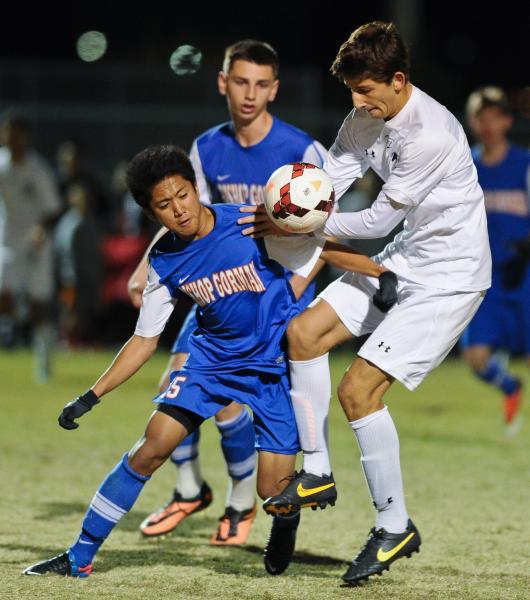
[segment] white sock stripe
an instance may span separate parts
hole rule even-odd
[[[97,491],[92,500],[91,506],[97,513],[114,522],[117,522],[127,511],[120,507],[115,504],[103,496]]]
[[[243,461],[235,463],[228,463],[227,465],[229,474],[235,477],[240,476],[249,471],[254,470],[256,463],[256,452],[254,452],[252,456],[249,457]]]
[[[387,406],[385,406],[381,410],[377,411],[359,419],[349,422],[349,423],[353,430],[357,430],[368,425],[375,420],[382,417],[388,410]]]
[[[180,446],[176,448],[171,454],[171,458],[175,460],[183,460],[190,459],[198,453],[198,443],[190,446]]]
[[[121,517],[115,518],[114,517],[103,510],[101,510],[93,504],[90,504],[90,509],[104,519],[113,523],[118,523]]]
[[[229,420],[221,421],[215,420],[215,423],[218,429],[222,431],[233,427],[235,428],[231,431],[235,433],[240,430],[250,422],[252,422],[250,414],[244,409],[240,414],[233,418]]]

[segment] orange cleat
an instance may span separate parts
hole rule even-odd
[[[231,507],[227,507],[224,515],[220,518],[220,522],[217,531],[212,535],[210,544],[215,545],[242,545],[246,543],[250,532],[253,521],[256,515],[256,504],[250,509],[242,511],[238,511]]]
[[[520,382],[518,387],[515,391],[508,395],[504,396],[504,419],[507,425],[511,424],[515,421],[521,406],[522,400],[522,385]]]
[[[179,493],[175,492],[172,500],[158,511],[150,515],[141,523],[140,528],[141,533],[146,537],[154,537],[168,534],[176,528],[180,522],[194,513],[206,509],[211,503],[213,498],[212,491],[206,482],[202,486],[199,495],[193,498],[187,499],[183,498]]]

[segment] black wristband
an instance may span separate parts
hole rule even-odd
[[[79,397],[79,400],[83,401],[90,409],[95,405],[100,402],[99,398],[98,397],[91,388],[84,393],[84,394]]]

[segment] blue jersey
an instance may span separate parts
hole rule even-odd
[[[500,285],[499,275],[509,261],[513,259],[515,255],[511,245],[515,241],[526,237],[530,232],[530,208],[529,185],[528,181],[530,162],[530,153],[524,149],[516,146],[511,146],[506,156],[502,162],[496,165],[484,165],[481,161],[480,148],[473,148],[473,157],[477,170],[479,182],[484,191],[488,225],[488,229],[493,265],[493,286]]]
[[[284,333],[288,322],[298,311],[284,268],[274,259],[283,260],[284,264],[304,276],[308,274],[316,262],[324,241],[298,235],[294,241],[284,237],[267,240],[256,240],[243,235],[237,221],[240,216],[239,205],[216,205],[211,207],[215,216],[215,226],[205,237],[189,242],[183,241],[172,232],[168,232],[155,244],[150,253],[149,277],[136,330],[136,334],[148,337],[160,334],[178,297],[188,296],[197,304],[198,327],[189,338],[189,350],[188,369],[205,372],[231,372],[248,369],[272,373],[283,373],[285,369],[285,351]]]
[[[268,179],[275,170],[286,163],[303,161],[322,166],[326,156],[326,150],[310,136],[299,129],[273,117],[272,127],[266,137],[258,143],[249,147],[243,147],[237,140],[232,122],[224,123],[208,130],[193,142],[190,157],[197,177],[201,203],[242,203],[259,204],[263,202],[263,190]]]

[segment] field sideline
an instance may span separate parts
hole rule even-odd
[[[53,381],[40,387],[31,381],[31,361],[27,352],[0,353],[2,419],[0,427],[0,510],[0,599],[196,599],[309,600],[342,598],[415,600],[422,599],[530,599],[530,522],[528,500],[530,489],[530,394],[526,394],[526,423],[519,435],[510,439],[504,437],[498,394],[473,379],[463,364],[451,359],[431,375],[415,394],[396,384],[387,397],[399,432],[408,508],[423,537],[422,552],[411,560],[400,560],[386,573],[359,588],[341,588],[340,574],[365,539],[374,518],[360,467],[356,443],[335,399],[330,417],[331,451],[340,499],[335,508],[316,512],[305,509],[298,539],[296,558],[285,575],[274,578],[264,572],[261,553],[270,527],[270,518],[260,510],[247,548],[211,548],[207,541],[224,509],[225,475],[215,427],[206,422],[202,438],[203,475],[215,491],[211,508],[187,520],[171,538],[144,541],[136,529],[142,518],[170,497],[174,477],[171,464],[163,467],[148,485],[131,513],[119,525],[97,557],[92,577],[85,581],[52,577],[24,577],[19,574],[24,567],[63,551],[74,540],[87,504],[104,476],[139,436],[153,407],[149,402],[166,359],[161,352],[136,376],[82,419],[80,429],[70,432],[60,429],[56,419],[63,405],[87,388],[113,357],[109,352],[64,353],[57,356]],[[334,387],[351,359],[347,353],[337,353],[332,360]],[[530,388],[528,369],[521,361],[514,366]]]

